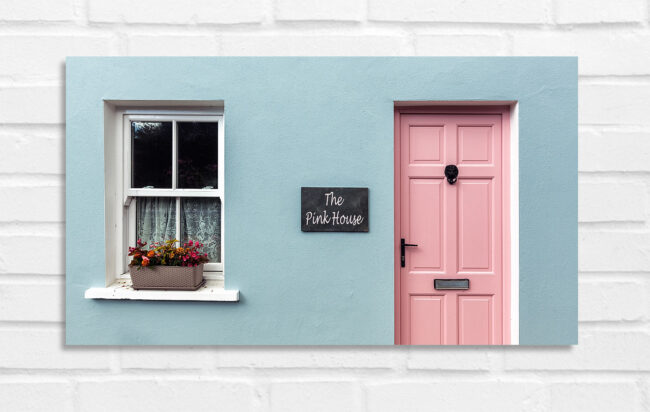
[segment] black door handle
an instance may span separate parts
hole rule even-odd
[[[401,254],[401,267],[405,267],[405,250],[407,246],[410,247],[414,247],[419,245],[415,244],[411,244],[405,243],[405,239],[403,238],[402,237],[400,242]]]

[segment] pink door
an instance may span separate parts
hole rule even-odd
[[[509,305],[505,300],[508,277],[504,272],[510,247],[504,247],[504,210],[508,210],[508,191],[502,191],[507,177],[507,158],[501,150],[507,149],[502,134],[502,114],[402,114],[395,117],[399,123],[396,127],[398,151],[396,184],[399,190],[397,256],[397,287],[399,343],[417,345],[480,345],[509,343]],[[445,178],[445,167],[455,165],[458,171],[457,181]],[[402,238],[406,246],[399,245]]]

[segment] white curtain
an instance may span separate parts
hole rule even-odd
[[[171,198],[163,197],[159,198],[153,197],[142,197],[137,199],[136,215],[136,237],[150,245],[154,242],[162,242],[176,238],[176,217],[175,208],[176,202],[175,198]]]
[[[198,241],[204,244],[203,252],[208,253],[209,262],[221,262],[221,204],[220,199],[210,198],[181,198],[181,242],[186,242],[189,240]]]
[[[204,244],[202,251],[207,253],[211,262],[221,262],[221,204],[220,199],[210,198],[181,198],[180,223],[181,234],[176,234],[176,198],[169,198],[143,197],[137,199],[136,217],[136,234],[138,238],[147,243],[160,242],[176,238],[184,243],[190,240],[197,241]]]

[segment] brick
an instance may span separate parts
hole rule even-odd
[[[20,87],[0,89],[0,123],[61,124],[65,123],[64,108],[64,91],[62,87],[40,86],[32,86],[28,87]]]
[[[645,318],[649,315],[648,310],[646,289],[643,283],[631,281],[622,281],[613,279],[605,281],[587,281],[581,280],[579,284],[579,321],[635,321]]]
[[[57,1],[55,2],[47,0],[4,0],[0,2],[0,21],[69,21],[75,19],[74,8],[74,2],[70,0]]]
[[[213,350],[187,347],[181,348],[122,348],[120,354],[120,362],[123,369],[203,369],[211,367],[213,363]]]
[[[650,35],[626,32],[614,32],[608,31],[598,32],[583,30],[584,31],[561,32],[530,32],[518,33],[513,36],[513,55],[566,55],[579,57],[579,74],[584,75],[641,75],[650,74],[650,53],[643,52],[650,41]]]
[[[635,222],[643,222],[646,218],[646,205],[647,201],[646,186],[640,183],[632,183],[619,180],[610,180],[609,182],[587,183],[581,182],[579,185],[579,222],[637,221]]]
[[[445,347],[434,351],[427,347],[410,347],[407,365],[408,369],[458,370],[489,370],[494,365],[488,351],[475,348]]]
[[[608,232],[579,229],[579,271],[647,271],[650,267],[650,236],[642,233],[626,232]]]
[[[428,382],[404,382],[403,380],[387,383],[366,385],[368,410],[375,412],[388,412],[406,410],[414,412],[428,412],[432,410],[452,410],[456,412],[474,412],[479,410],[504,412],[517,411],[541,410],[547,399],[542,384],[534,382],[501,381],[495,382],[464,382],[457,379],[440,381]]]
[[[621,172],[645,172],[650,171],[650,132],[588,132],[580,132],[579,139],[579,171],[598,172],[612,171]]]
[[[606,0],[575,0],[569,1],[559,0],[555,0],[554,5],[556,23],[566,24],[581,23],[604,23],[627,22],[641,22],[645,20],[645,9],[643,0],[625,0],[614,2]]]
[[[419,55],[443,55],[447,56],[490,55],[504,55],[508,54],[508,41],[505,36],[493,35],[439,35],[418,35],[415,39],[415,52]]]
[[[580,370],[617,371],[650,371],[650,357],[644,355],[650,345],[650,334],[638,331],[607,330],[597,329],[585,331],[582,327],[579,337],[579,344],[575,346],[557,347],[530,347],[526,346],[516,347],[504,352],[505,366],[507,370],[569,370],[576,371]]]
[[[63,187],[0,187],[0,198],[4,200],[0,204],[0,222],[14,221],[31,222],[63,222],[65,218],[64,202],[65,194]],[[43,203],[39,200],[46,200],[48,207],[43,207]]]
[[[77,388],[77,397],[78,411],[111,412],[122,410],[137,410],[142,412],[189,411],[197,412],[208,411],[234,411],[243,412],[253,410],[257,396],[248,384],[235,382],[226,382],[198,377],[194,377],[187,379],[164,379],[155,378],[132,380],[123,378],[119,381],[79,382]]]
[[[219,347],[216,352],[218,367],[227,368],[238,368],[242,367],[251,368],[391,368],[402,363],[406,356],[406,349],[389,347],[381,348],[321,348],[317,351],[307,347],[284,348],[280,347],[266,348],[237,348]]]
[[[64,287],[63,280],[57,280],[53,282],[26,284],[22,284],[0,283],[0,321],[28,321],[51,322],[61,322],[65,320],[64,313]]]
[[[407,54],[410,47],[407,39],[393,36],[373,35],[360,36],[338,35],[319,36],[315,35],[265,35],[230,34],[222,36],[222,55],[305,55],[309,56],[320,55],[338,55],[336,56]]]
[[[537,1],[533,2],[513,0],[503,0],[496,2],[486,2],[479,0],[470,0],[460,3],[441,0],[369,0],[369,20],[407,22],[462,22],[485,23],[543,23],[548,22],[548,11],[545,2]]]
[[[12,328],[0,330],[0,368],[19,369],[109,369],[109,354],[106,348],[72,348],[64,346],[64,335],[62,329],[50,329],[46,330],[36,329]]]
[[[642,83],[635,84],[631,83],[579,83],[579,124],[608,125],[640,125],[645,126],[650,125],[650,118],[647,114],[647,103],[650,99],[650,84]]]
[[[211,55],[218,54],[218,43],[215,36],[198,36],[176,35],[130,35],[127,41],[128,54],[140,56],[161,56],[165,55],[186,56]]]
[[[60,174],[64,173],[65,167],[65,163],[64,156],[65,146],[63,138],[63,131],[58,130],[51,133],[60,138],[54,138],[35,135],[26,130],[23,134],[14,134],[4,135],[0,129],[0,144],[2,145],[3,157],[0,163],[0,173],[29,173]]]
[[[333,0],[325,2],[318,0],[310,0],[297,2],[290,0],[276,0],[275,5],[275,19],[282,21],[301,21],[309,20],[316,21],[320,20],[359,21],[363,18],[364,7],[365,3],[360,0]]]
[[[264,2],[260,0],[229,0],[221,1],[217,4],[208,0],[190,0],[183,2],[161,4],[157,2],[150,1],[134,2],[127,0],[116,0],[109,2],[102,0],[89,0],[89,19],[93,22],[138,23],[171,24],[211,23],[224,24],[259,23],[264,19]]]
[[[271,411],[284,412],[289,412],[294,411],[299,412],[307,410],[312,412],[347,411],[356,411],[361,410],[361,402],[362,396],[361,391],[357,383],[351,382],[283,382],[270,385],[270,399]]]
[[[21,274],[50,274],[61,275],[65,273],[64,264],[64,250],[65,244],[63,237],[17,236],[5,236],[0,237],[0,274],[4,273]],[[39,250],[38,258],[34,258],[33,249]],[[15,245],[28,245],[28,247],[18,247]]]
[[[17,36],[0,36],[0,55],[12,55],[11,59],[7,59],[0,67],[0,76],[11,76],[15,78],[22,78],[42,80],[56,80],[62,82],[64,75],[63,71],[66,56],[83,55],[101,56],[113,53],[113,41],[111,36],[67,35],[23,35]]]
[[[635,382],[587,382],[581,381],[577,382],[557,383],[550,385],[549,389],[550,395],[550,401],[549,410],[556,412],[597,411],[624,411],[631,412],[644,410],[642,403],[640,394],[636,386]]]
[[[52,411],[71,412],[74,410],[73,403],[73,389],[71,383],[59,382],[0,382],[0,399],[2,403],[2,410],[7,411],[35,412],[39,411],[48,412]]]

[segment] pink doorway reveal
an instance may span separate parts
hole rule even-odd
[[[502,107],[467,108],[398,108],[395,115],[396,170],[396,344],[419,345],[477,345],[506,344],[510,343],[509,306],[509,173],[508,110]],[[457,166],[458,176],[454,183],[453,169],[447,178],[444,169],[450,165]]]

